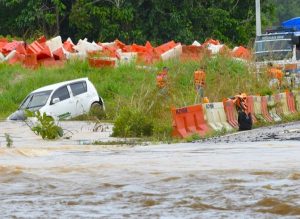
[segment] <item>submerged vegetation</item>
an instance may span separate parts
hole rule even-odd
[[[83,77],[87,77],[92,81],[99,93],[104,99],[106,107],[106,114],[103,114],[102,119],[111,121],[115,121],[114,135],[125,137],[147,137],[151,136],[157,140],[166,140],[171,138],[172,125],[171,112],[170,114],[171,107],[181,107],[195,104],[197,99],[193,83],[193,73],[200,66],[205,68],[207,76],[205,94],[211,102],[219,102],[226,98],[234,95],[240,92],[245,92],[249,94],[257,94],[269,92],[266,88],[268,87],[268,80],[263,75],[257,76],[253,67],[247,63],[227,57],[226,55],[219,55],[213,58],[205,58],[201,60],[194,61],[182,62],[175,60],[163,63],[158,63],[151,67],[145,68],[139,67],[134,64],[121,66],[115,69],[109,68],[97,69],[89,67],[88,62],[78,61],[68,61],[63,68],[40,68],[36,70],[25,69],[16,65],[12,66],[5,64],[0,64],[0,79],[2,82],[0,85],[0,118],[4,119],[11,113],[16,110],[18,106],[28,93],[42,86],[67,80]],[[156,86],[156,73],[161,70],[163,66],[168,66],[169,70],[167,92],[162,94]]]

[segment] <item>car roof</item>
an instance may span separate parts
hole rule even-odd
[[[50,90],[54,90],[62,86],[76,82],[81,81],[88,81],[88,80],[87,76],[86,78],[81,78],[73,80],[60,82],[55,84],[48,85],[37,89],[31,92],[32,93],[44,91]]]

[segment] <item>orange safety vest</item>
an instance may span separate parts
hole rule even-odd
[[[244,100],[242,97],[237,97],[235,103],[238,108],[245,112],[249,111],[248,110],[248,106],[246,101],[246,97]]]
[[[205,81],[206,75],[204,71],[195,71],[194,74],[194,81],[195,85],[199,85],[203,86],[205,85]]]
[[[269,69],[268,72],[268,73],[271,78],[275,78],[279,80],[280,85],[281,85],[283,77],[284,74],[283,74],[282,70],[281,70],[277,68],[273,67]]]

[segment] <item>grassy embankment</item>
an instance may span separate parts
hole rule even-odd
[[[157,63],[153,68],[159,69],[140,69],[133,65],[128,65],[113,69],[108,68],[104,69],[95,69],[88,66],[87,62],[79,61],[71,61],[65,64],[64,68],[40,68],[36,70],[25,69],[18,65],[10,66],[6,64],[0,64],[0,118],[5,119],[11,112],[15,111],[20,103],[29,92],[42,86],[66,80],[69,80],[81,77],[88,77],[95,85],[99,93],[104,99],[106,107],[106,120],[114,120],[116,125],[115,134],[127,137],[138,136],[151,136],[155,139],[169,139],[172,126],[170,110],[171,106],[180,107],[195,104],[196,96],[193,85],[193,72],[199,65],[206,66],[207,78],[207,87],[205,93],[212,103],[222,101],[223,98],[231,96],[239,92],[245,92],[251,94],[266,93],[268,90],[267,78],[261,77],[258,81],[253,69],[246,64],[221,55],[214,58],[206,58],[200,61],[181,62],[177,61],[170,61],[166,63]],[[156,73],[165,65],[170,68],[169,75],[168,94],[165,96],[161,96],[156,88],[155,79]]]

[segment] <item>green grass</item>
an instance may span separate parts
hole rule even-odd
[[[143,114],[142,118],[147,118],[148,126],[150,121],[152,129],[151,136],[156,140],[163,140],[170,139],[170,135],[172,128],[172,122],[170,110],[172,106],[181,107],[195,104],[196,94],[193,83],[193,73],[200,65],[206,67],[207,77],[207,86],[205,90],[205,95],[209,98],[211,102],[218,102],[225,98],[240,92],[245,92],[251,94],[255,94],[265,92],[268,82],[265,77],[257,78],[254,69],[245,63],[221,55],[214,58],[205,58],[200,61],[181,62],[177,60],[170,61],[163,63],[158,63],[150,68],[145,69],[137,68],[134,64],[130,65],[125,65],[115,69],[108,68],[98,69],[89,67],[88,63],[84,61],[73,61],[67,62],[63,68],[40,68],[36,70],[26,69],[18,65],[11,66],[6,64],[0,64],[0,118],[4,119],[11,113],[16,110],[25,96],[35,89],[47,85],[54,83],[83,77],[87,77],[92,81],[99,93],[104,99],[106,107],[106,120],[116,120],[125,109],[134,110],[138,115]],[[157,89],[155,80],[156,74],[164,66],[169,66],[169,76],[168,91],[166,95],[162,96]],[[142,136],[134,134],[130,132],[130,136]]]

